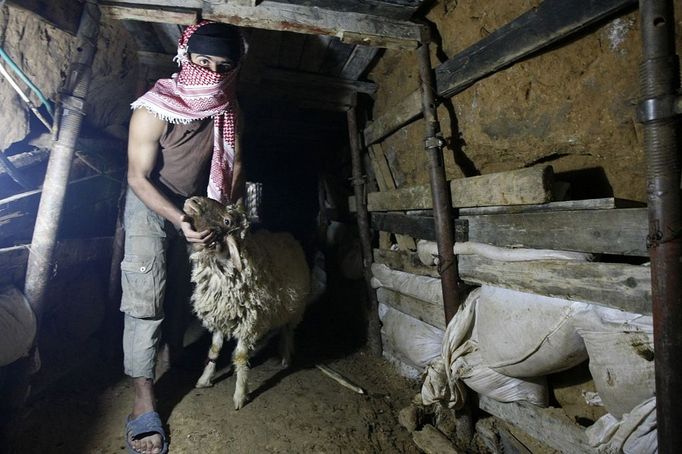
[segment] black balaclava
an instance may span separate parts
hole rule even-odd
[[[188,52],[191,54],[198,54],[223,57],[230,59],[233,63],[237,63],[241,55],[241,50],[242,44],[241,35],[237,27],[228,24],[218,23],[210,23],[199,27],[189,39],[188,44]]]

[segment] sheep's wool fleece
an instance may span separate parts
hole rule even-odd
[[[297,324],[302,317],[310,288],[310,272],[301,247],[289,233],[273,233],[265,231],[259,231],[248,235],[240,244],[240,254],[243,268],[241,272],[236,270],[229,256],[207,249],[195,252],[190,256],[193,263],[192,280],[195,285],[192,301],[194,310],[206,328],[212,332],[220,331],[225,335],[237,337],[251,347],[270,330],[289,324]]]

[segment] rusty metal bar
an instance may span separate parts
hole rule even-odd
[[[381,326],[378,314],[378,304],[375,292],[370,283],[372,277],[371,266],[373,260],[369,222],[366,199],[366,180],[363,176],[362,161],[357,123],[356,107],[351,107],[347,112],[347,120],[350,144],[352,164],[352,174],[354,193],[357,206],[357,220],[361,244],[363,264],[363,272],[369,298],[369,304],[367,318],[367,342],[371,352],[380,357],[382,351],[381,334]]]
[[[42,314],[47,285],[52,275],[54,252],[70,170],[81,125],[84,115],[85,99],[91,77],[91,67],[96,49],[100,15],[99,6],[93,1],[87,1],[84,8],[77,36],[77,44],[78,54],[71,66],[69,76],[65,83],[61,98],[63,110],[57,139],[52,148],[44,182],[29,254],[24,292],[39,319]]]
[[[677,93],[680,83],[679,60],[675,52],[675,21],[672,0],[640,0],[640,12],[643,50],[643,58],[640,68],[641,100],[638,110],[639,121],[643,124],[645,149],[648,169],[647,182],[649,222],[649,235],[647,239],[651,261],[657,406],[658,452],[665,454],[677,453],[682,443],[682,364],[680,358],[682,351],[682,210],[680,184],[681,174],[677,115],[675,106],[679,100]]]
[[[426,128],[425,147],[428,156],[431,188],[436,237],[439,259],[439,271],[441,278],[445,317],[446,323],[450,321],[456,312],[460,304],[459,283],[457,264],[453,251],[454,241],[454,219],[449,187],[446,179],[442,149],[444,145],[437,116],[435,101],[436,87],[430,57],[428,33],[428,29],[424,29],[422,43],[418,49],[419,55],[419,71],[421,83],[422,105]]]

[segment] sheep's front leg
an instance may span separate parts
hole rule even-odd
[[[212,336],[212,343],[209,350],[207,363],[201,376],[198,380],[195,385],[196,388],[204,388],[213,386],[212,382],[215,372],[216,362],[222,348],[224,340],[223,334],[219,331],[215,331]]]
[[[236,373],[236,379],[235,392],[233,398],[235,407],[235,411],[241,409],[246,403],[248,395],[248,386],[247,382],[249,366],[249,358],[250,350],[246,345],[242,339],[238,339],[237,345],[233,354],[233,362]]]
[[[290,366],[294,347],[294,329],[289,323],[280,329],[279,349],[281,357],[281,365],[284,369]]]

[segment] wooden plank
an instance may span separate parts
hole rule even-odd
[[[201,18],[228,23],[239,26],[281,31],[289,31],[308,34],[330,35],[340,37],[349,34],[362,39],[368,45],[387,46],[399,48],[415,48],[421,38],[419,26],[410,22],[354,12],[342,12],[305,5],[288,4],[264,0],[256,7],[236,5],[232,2],[221,2],[190,0],[171,0],[162,2],[158,0],[118,0],[106,2],[107,9],[119,8],[114,10],[117,19],[146,19],[151,11],[156,11],[154,17],[156,22],[177,23],[185,24],[186,17],[182,13],[183,8],[188,16],[195,7],[201,9]]]
[[[107,176],[96,175],[69,182],[65,202],[65,208],[60,228],[60,235],[65,234],[72,236],[78,236],[97,232],[108,227],[106,223],[110,223],[112,230],[115,219],[115,207],[120,191],[120,182]],[[31,241],[36,215],[42,191],[38,189],[19,194],[0,200],[0,246],[7,247],[17,244]]]
[[[549,202],[552,196],[551,189],[553,178],[552,166],[537,166],[530,168],[466,178],[451,180],[450,185],[452,203],[454,207],[464,207],[494,205],[511,205],[534,204]],[[432,208],[432,200],[429,186],[424,185],[399,189],[392,191],[368,193],[368,211],[375,211],[420,210]]]
[[[646,206],[641,202],[610,197],[606,198],[553,202],[541,204],[521,205],[508,205],[481,207],[461,208],[459,211],[460,216],[473,215],[500,214],[523,213],[553,211],[598,210],[621,208],[632,208]]]
[[[481,285],[485,284],[564,299],[592,303],[635,313],[648,315],[652,314],[651,299],[651,271],[649,267],[617,263],[582,262],[550,260],[522,262],[501,262],[477,256],[460,255],[458,259],[460,278],[468,283]]]
[[[396,251],[380,249],[374,249],[373,254],[374,262],[384,264],[393,269],[408,272],[414,274],[439,278],[440,276],[435,266],[431,266],[423,265],[415,252],[405,251]]]
[[[386,1],[382,0],[315,0],[314,4],[320,8],[346,12],[354,12],[371,14],[398,19],[410,19],[411,16],[425,0],[390,0]],[[287,3],[302,5],[311,4],[311,0],[283,0]]]
[[[13,5],[36,14],[52,25],[75,36],[79,26],[84,4],[78,0],[64,0],[57,2],[50,0],[10,0],[9,3]]]
[[[58,242],[55,254],[55,262],[58,268],[67,268],[78,264],[109,260],[111,252],[112,237],[102,237],[98,238],[74,239],[62,240]],[[20,284],[24,280],[30,244],[8,247],[0,249],[0,285],[13,284]]]
[[[458,454],[464,451],[457,450],[451,441],[441,432],[430,424],[426,424],[422,429],[412,432],[413,441],[420,450],[426,454]]]
[[[199,17],[198,11],[185,8],[177,8],[160,5],[127,5],[122,2],[110,1],[100,1],[99,6],[103,17],[115,20],[132,20],[146,22],[153,22],[173,24],[190,25],[196,23]]]
[[[438,67],[436,71],[436,83],[439,95],[450,97],[460,92],[476,81],[557,41],[577,32],[602,19],[620,11],[624,8],[638,4],[635,0],[603,0],[595,2],[556,0],[545,0],[536,7],[496,30],[475,44]]]
[[[42,148],[36,148],[30,151],[13,155],[8,157],[9,161],[17,168],[19,169],[33,165],[43,162],[48,158],[49,154],[49,150]],[[0,175],[1,175],[7,172],[0,166]]]
[[[546,212],[473,216],[465,216],[461,218],[468,221],[469,233],[469,240],[501,246],[515,246],[623,255],[648,257],[646,242],[648,231],[647,208]]]
[[[354,80],[358,79],[362,76],[374,59],[379,51],[377,48],[360,45],[356,45],[340,72],[339,77],[346,79]]]
[[[319,72],[328,76],[335,76],[339,74],[345,63],[352,52],[354,47],[353,45],[345,43],[338,39],[335,38],[331,40],[323,61],[319,68]]]
[[[591,454],[597,452],[588,443],[583,429],[565,416],[559,416],[560,409],[544,409],[531,404],[518,402],[514,403],[502,403],[485,396],[479,395],[479,407],[484,411],[526,432],[533,437],[551,447],[561,452],[573,454]]]
[[[445,330],[446,326],[445,321],[444,309],[442,304],[439,305],[432,302],[425,301],[401,294],[392,290],[385,288],[377,288],[377,298],[378,302],[394,308],[423,322],[440,329]]]
[[[392,173],[387,161],[387,160],[380,143],[368,148],[368,151],[371,164],[375,174],[380,191],[392,190],[397,187],[393,178]],[[416,245],[412,237],[398,234],[396,236],[396,240],[399,246],[403,250],[416,250]]]
[[[439,66],[435,69],[437,94],[442,97],[450,97],[462,91],[476,81],[499,70],[519,61],[559,40],[575,34],[595,22],[610,16],[637,3],[633,0],[604,0],[596,2],[587,2],[580,0],[545,0],[540,5],[500,28]],[[420,90],[415,90],[383,115],[370,124],[364,131],[365,143],[369,145],[380,140],[421,115]]]
[[[365,143],[367,145],[374,144],[406,124],[407,124],[421,115],[422,102],[421,91],[418,89],[406,96],[384,114],[370,122],[363,132]]]
[[[300,33],[286,32],[282,32],[282,36],[278,59],[274,61],[276,64],[271,66],[276,66],[288,69],[298,69],[301,60],[306,36]]]

